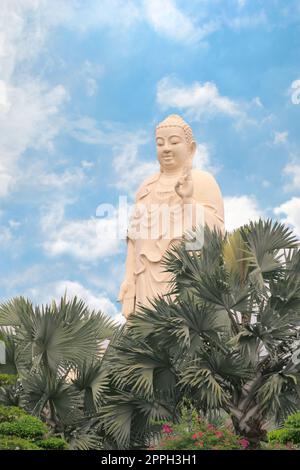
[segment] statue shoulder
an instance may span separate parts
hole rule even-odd
[[[141,185],[139,187],[136,193],[136,201],[137,201],[143,197],[148,194],[149,190],[149,186],[155,182],[159,179],[160,174],[159,172],[145,179]]]
[[[192,169],[192,177],[195,184],[195,185],[204,189],[205,188],[206,190],[209,189],[213,190],[214,189],[218,191],[220,190],[219,186],[214,176],[210,173],[206,171],[197,169]]]
[[[192,169],[192,175],[193,179],[201,181],[206,181],[204,180],[211,181],[215,181],[215,179],[213,175],[207,171],[202,170],[198,169]]]

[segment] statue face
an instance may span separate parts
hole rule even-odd
[[[157,156],[162,169],[170,170],[174,170],[182,168],[187,165],[189,157],[191,159],[191,149],[186,140],[184,130],[178,126],[172,126],[168,127],[164,127],[156,129],[156,138]]]

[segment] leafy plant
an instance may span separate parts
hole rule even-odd
[[[271,431],[267,435],[269,443],[276,443],[285,444],[290,443],[300,445],[300,411],[291,415],[286,419],[282,428]]]
[[[68,446],[65,440],[61,438],[55,437],[49,437],[49,438],[42,440],[36,441],[36,445],[40,448],[46,450],[67,450]]]
[[[4,422],[0,423],[0,435],[12,435],[23,438],[29,439],[35,439],[43,437],[43,435],[47,433],[48,429],[46,425],[39,419],[29,415],[25,415],[13,421],[9,422]]]
[[[296,360],[299,346],[300,304],[300,258],[299,241],[287,227],[277,222],[259,220],[222,237],[218,232],[206,228],[204,246],[200,253],[187,251],[184,244],[174,245],[165,258],[165,267],[173,276],[173,297],[153,299],[151,307],[142,307],[130,318],[121,332],[111,341],[107,358],[113,363],[110,373],[112,391],[108,404],[102,408],[102,419],[107,433],[117,446],[125,448],[137,445],[146,446],[158,431],[151,423],[151,415],[177,423],[180,418],[179,409],[183,400],[189,398],[197,410],[204,415],[226,413],[232,423],[236,434],[246,437],[252,448],[257,448],[265,437],[268,420],[272,417],[278,424],[299,408],[300,362]]]
[[[33,442],[20,438],[12,436],[0,436],[0,450],[41,450],[39,446]]]
[[[59,303],[43,306],[33,306],[31,302],[23,298],[16,298],[0,306],[0,330],[2,338],[6,342],[7,364],[0,366],[0,373],[4,367],[18,374],[18,382],[14,385],[0,387],[0,403],[7,405],[19,405],[35,416],[46,422],[54,434],[58,433],[69,439],[72,447],[79,448],[97,447],[99,439],[91,414],[96,415],[103,401],[104,392],[107,386],[107,373],[102,361],[105,351],[104,341],[112,336],[117,327],[113,320],[100,312],[90,312],[84,303],[76,298],[68,302],[64,296]],[[11,428],[6,423],[5,430]]]

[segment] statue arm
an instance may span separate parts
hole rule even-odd
[[[222,195],[219,187],[214,177],[210,173],[195,170],[193,174],[193,195],[191,198],[182,200],[184,204],[191,203],[194,207],[200,203],[204,211],[204,223],[207,224],[210,229],[219,229],[223,235],[225,231],[224,222],[224,207]],[[195,216],[195,210],[193,210],[193,221]]]
[[[125,279],[121,285],[119,294],[118,301],[122,303],[122,311],[123,315],[127,318],[134,312],[135,306],[135,276],[134,272],[135,262],[135,252],[134,241],[128,237],[127,240],[127,254],[125,270]]]

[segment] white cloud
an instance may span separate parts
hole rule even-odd
[[[282,222],[291,226],[294,230],[298,237],[300,237],[300,197],[294,197],[289,200],[274,209],[274,214],[279,215],[284,214],[284,219],[283,217]]]
[[[88,117],[83,117],[73,121],[69,121],[68,126],[68,131],[71,136],[77,140],[81,142],[93,145],[98,144],[103,144],[107,142],[107,135],[103,131],[99,129],[97,122],[93,119]]]
[[[64,205],[60,202],[46,209],[41,219],[41,226],[45,237],[43,243],[43,247],[47,254],[51,256],[68,255],[83,261],[95,262],[99,259],[114,255],[119,251],[120,241],[118,231],[118,218],[112,206],[112,213],[106,217],[100,218],[92,217],[88,219],[82,219],[66,220],[64,217]]]
[[[274,134],[273,144],[276,145],[286,143],[288,138],[288,131],[278,132],[275,131]]]
[[[1,248],[5,247],[11,243],[13,238],[11,231],[8,227],[7,227],[0,226],[0,246]]]
[[[104,292],[95,293],[88,289],[78,282],[71,281],[67,280],[63,280],[55,283],[53,291],[53,298],[57,299],[62,296],[66,293],[68,298],[70,299],[76,296],[84,301],[89,307],[89,308],[97,311],[100,310],[103,312],[112,316],[116,315],[118,313],[117,309]]]
[[[67,299],[73,299],[76,295],[78,299],[83,300],[91,310],[100,311],[113,317],[120,314],[119,313],[116,307],[106,294],[105,292],[92,291],[84,286],[78,281],[64,280],[60,280],[55,282],[29,289],[28,288],[27,294],[32,300],[34,302],[38,304],[49,304],[53,300],[59,302],[61,297],[66,294]]]
[[[0,178],[1,186],[0,195],[5,196],[9,191],[18,178],[22,175],[18,167],[19,160],[28,148],[40,149],[47,152],[53,148],[53,140],[60,131],[61,127],[61,121],[59,117],[60,108],[67,99],[67,94],[65,89],[60,85],[53,88],[49,88],[43,84],[35,81],[28,81],[20,87],[7,86],[8,92],[8,98],[11,104],[10,108],[0,114],[0,125],[1,129],[0,140]]]
[[[179,82],[174,77],[168,76],[162,79],[158,82],[156,100],[160,107],[164,110],[173,108],[185,111],[190,119],[199,120],[205,120],[219,114],[229,116],[234,118],[243,116],[240,105],[229,98],[225,96],[220,95],[219,91],[215,83],[211,82],[206,82],[203,84],[196,82],[189,86],[185,86]]]
[[[200,27],[193,24],[193,20],[181,11],[176,5],[175,0],[164,0],[163,3],[159,0],[145,0],[143,2],[145,11],[146,19],[156,32],[176,41],[190,43],[198,41],[215,31],[218,27],[217,22],[210,21]]]
[[[202,143],[198,144],[197,142],[197,146],[195,155],[193,161],[193,166],[194,168],[208,171],[213,174],[216,174],[219,170],[220,168],[212,163],[211,160],[211,146],[206,143]]]
[[[256,200],[253,196],[244,195],[240,196],[228,196],[224,198],[225,218],[225,224],[226,230],[231,231],[251,221],[255,221],[264,216],[263,211],[260,209]]]
[[[10,109],[11,105],[11,104],[8,99],[7,85],[6,84],[4,81],[0,80],[0,112],[2,113],[4,112],[5,113]]]
[[[255,97],[252,101],[257,107],[262,108],[264,107],[261,101],[260,97]]]
[[[76,168],[70,168],[66,170],[61,173],[56,172],[40,173],[38,176],[38,183],[43,186],[50,187],[58,189],[62,189],[67,188],[71,186],[73,187],[76,185],[81,184],[86,180],[86,176],[82,169],[74,167]]]
[[[249,29],[250,28],[255,28],[262,25],[267,24],[268,20],[266,15],[264,11],[262,11],[252,15],[237,16],[233,18],[228,19],[227,22],[230,27],[235,30],[239,30],[245,28]]]
[[[61,129],[61,109],[68,96],[67,92],[62,85],[50,86],[38,79],[36,73],[32,73],[31,68],[35,60],[43,49],[48,31],[50,26],[62,20],[63,4],[59,14],[55,9],[57,4],[50,2],[54,11],[50,15],[44,15],[45,11],[49,6],[49,2],[44,0],[1,0],[0,28],[1,32],[0,43],[0,68],[1,72],[0,93],[0,197],[6,196],[23,173],[19,168],[21,159],[26,151],[31,148],[40,149],[45,153],[53,148],[53,140]]]
[[[88,168],[93,168],[95,165],[95,163],[91,161],[86,160],[82,160],[81,163],[82,167],[85,168],[90,169]]]
[[[269,180],[263,180],[262,182],[262,186],[265,188],[267,188],[271,186],[271,184]]]
[[[104,72],[104,67],[98,63],[94,63],[90,61],[85,61],[80,69],[79,76],[83,79],[86,92],[88,97],[92,97],[96,95],[98,91],[98,83],[99,79],[103,76]]]
[[[287,164],[284,169],[284,173],[290,177],[291,181],[285,186],[285,190],[288,191],[294,191],[292,190],[300,191],[300,163],[294,162],[290,162],[292,163]]]
[[[293,81],[289,89],[288,94],[289,94],[291,98],[291,102],[295,105],[299,105],[300,103],[300,79],[298,79]]]
[[[136,191],[139,186],[147,176],[153,175],[159,171],[159,166],[157,160],[150,161],[140,160],[139,155],[139,147],[148,142],[148,138],[143,134],[136,133],[130,136],[128,135],[126,139],[120,139],[119,145],[115,147],[113,165],[117,178],[116,184],[115,185],[118,189],[127,191],[131,194]]]

